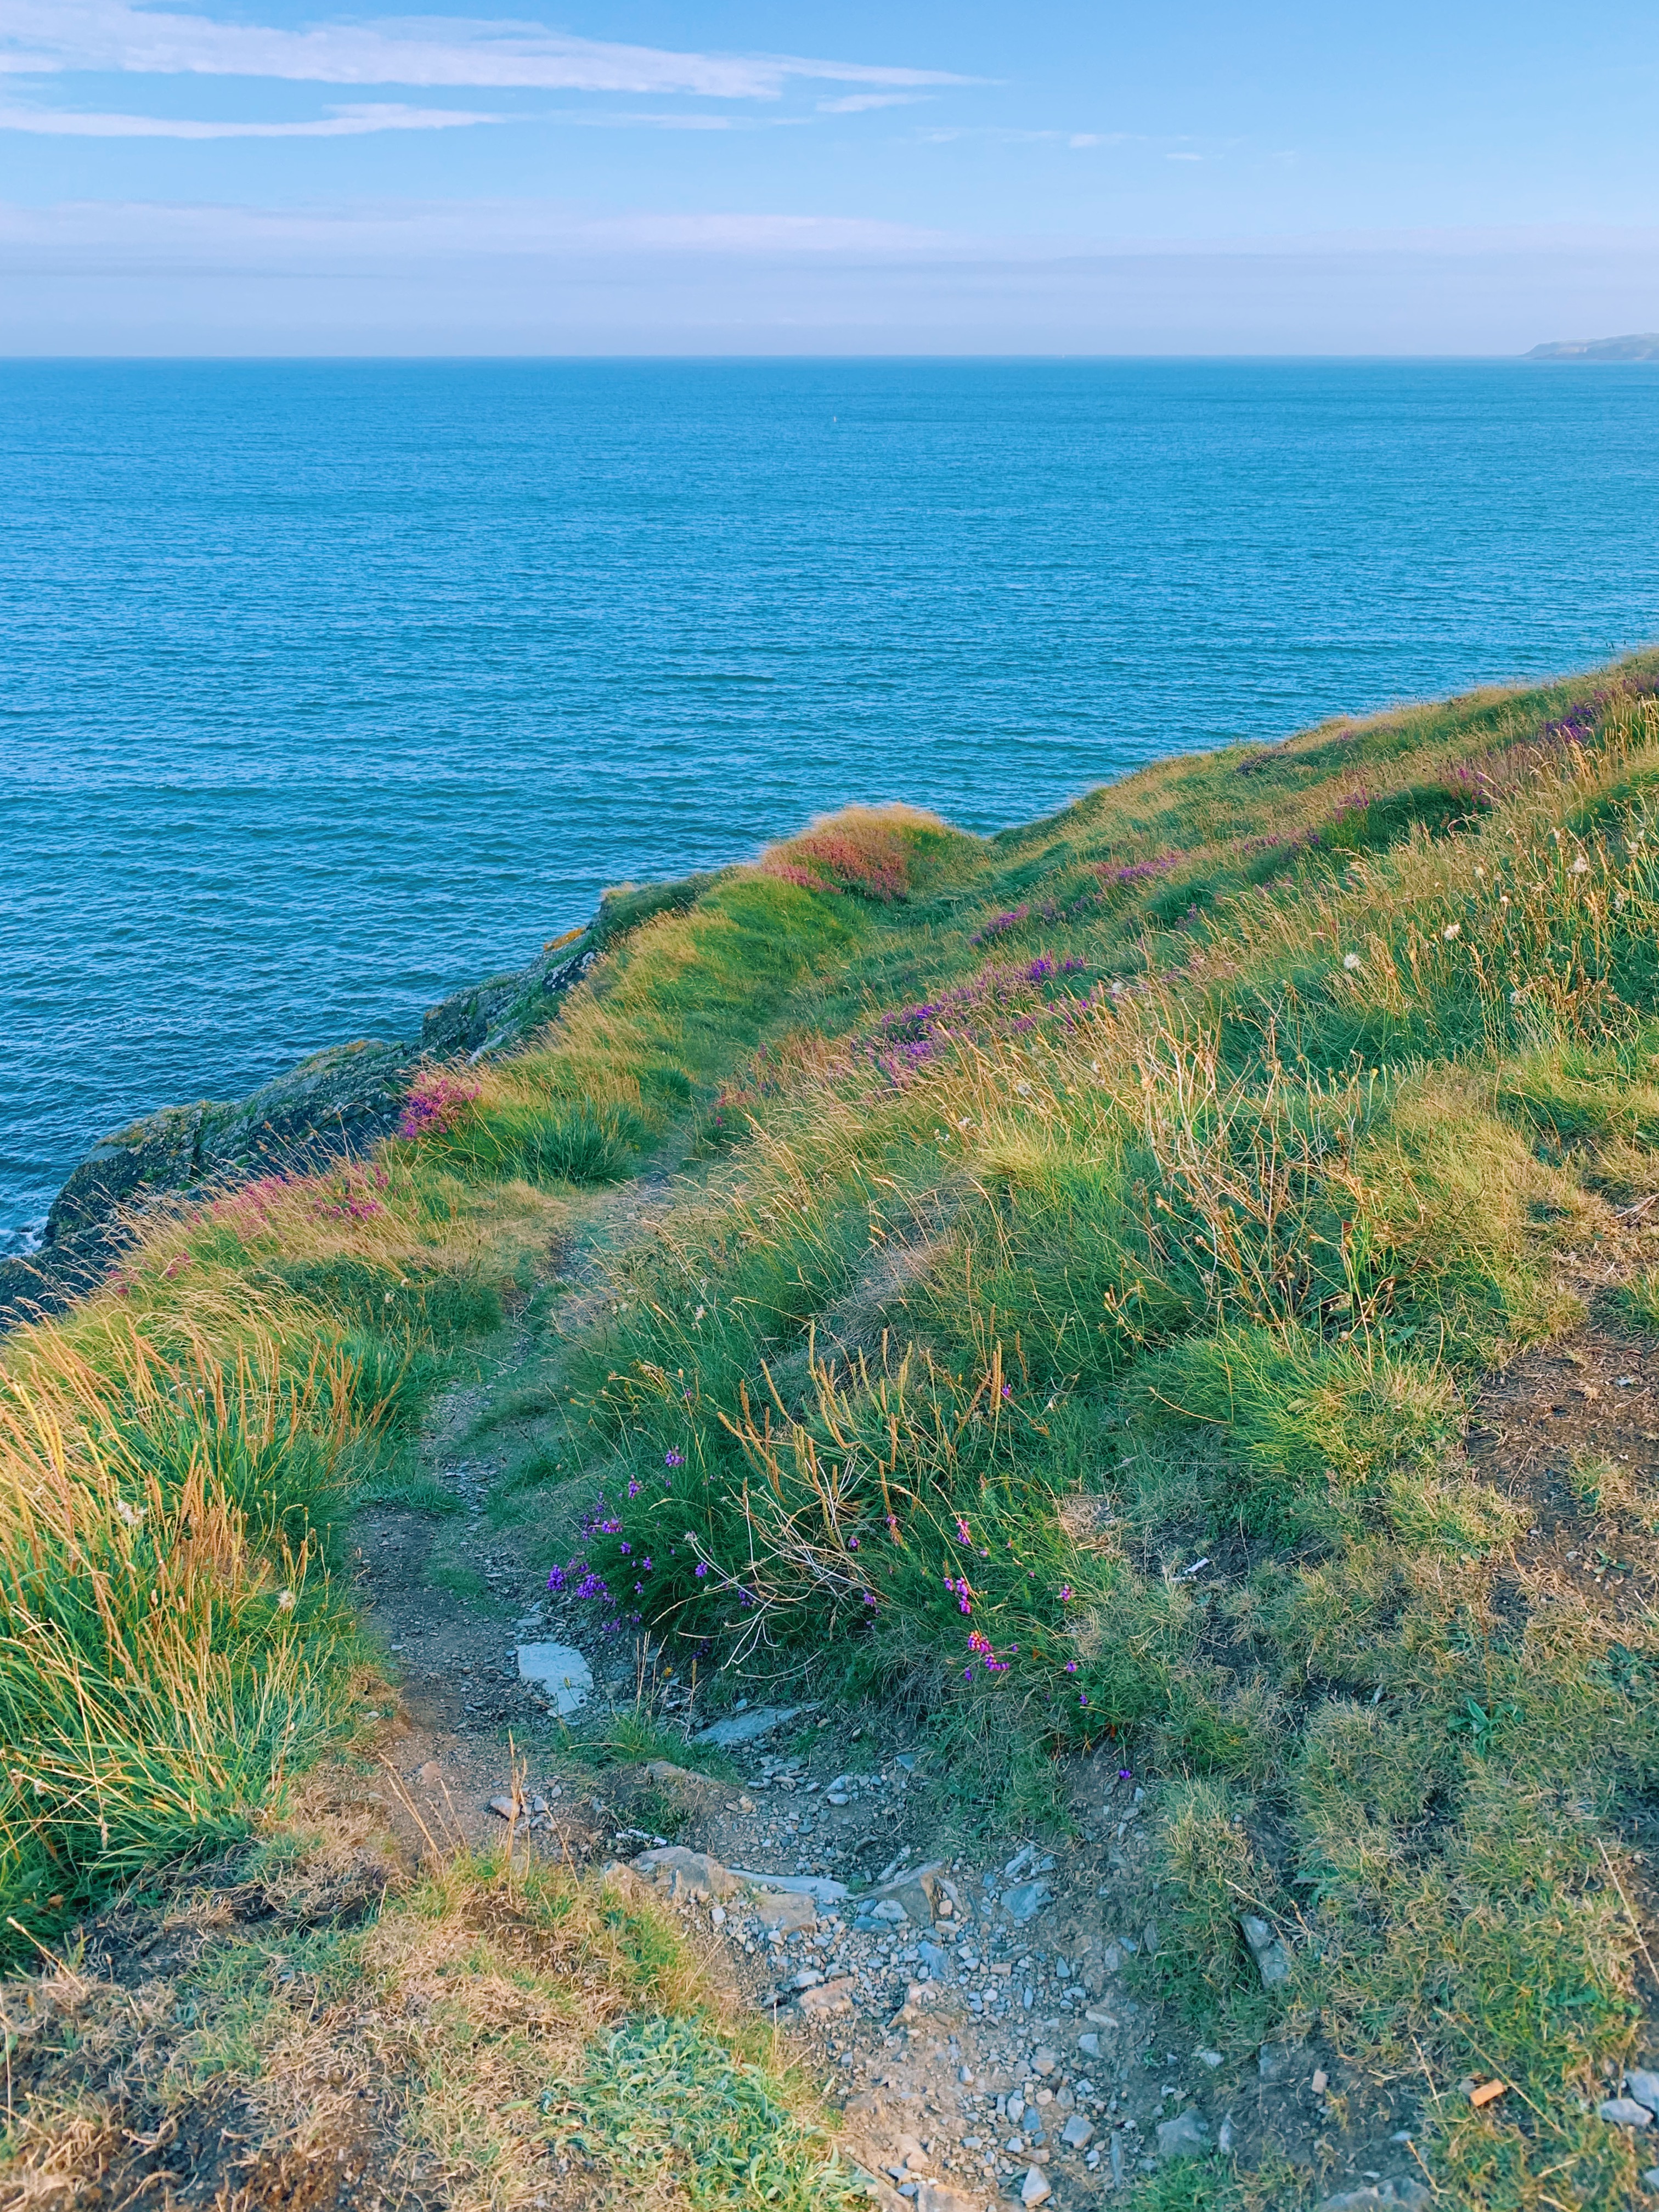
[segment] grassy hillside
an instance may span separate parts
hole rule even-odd
[[[1287,743],[1172,760],[988,842],[902,810],[836,817],[677,903],[612,901],[605,957],[531,1050],[424,1077],[398,1139],[329,1176],[259,1184],[148,1229],[118,1279],[64,1319],[8,1341],[0,1406],[0,1694],[5,1706],[0,1914],[42,1942],[137,1869],[234,1835],[275,1784],[354,1728],[365,1677],[330,1565],[350,1498],[409,1483],[405,1443],[427,1398],[513,1306],[535,1324],[550,1248],[577,1222],[580,1193],[691,1144],[668,1221],[623,1260],[523,1498],[599,1638],[661,1633],[676,1664],[898,1702],[947,1750],[965,1821],[1042,1818],[1054,1753],[1109,1737],[1162,1786],[1157,1986],[1218,2049],[1313,2020],[1378,2081],[1417,2081],[1423,2157],[1453,2202],[1488,2208],[1620,2203],[1647,2160],[1594,2106],[1641,2037],[1643,1844],[1657,1760],[1651,1592],[1634,1564],[1659,1526],[1659,1487],[1642,1464],[1562,1463],[1595,1579],[1565,1586],[1536,1552],[1540,1501],[1468,1447],[1483,1379],[1600,1312],[1642,1337],[1659,1316],[1646,1206],[1659,1177],[1659,659],[1566,684],[1323,726]],[[1235,2181],[1214,2162],[1156,2177],[1148,2203],[1228,2203]],[[1239,1927],[1252,1912],[1278,1930],[1291,1971],[1266,1988]],[[1479,2110],[1456,2087],[1472,2074],[1508,2085]]]

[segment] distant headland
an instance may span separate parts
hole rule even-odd
[[[1577,361],[1614,362],[1659,361],[1659,333],[1629,335],[1590,341],[1558,342],[1537,345],[1522,357],[1528,361]]]

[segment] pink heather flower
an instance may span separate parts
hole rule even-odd
[[[957,1540],[965,1545],[971,1543],[970,1533],[965,1521],[959,1516],[957,1521]]]

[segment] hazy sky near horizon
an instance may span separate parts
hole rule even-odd
[[[1272,0],[1256,6],[921,0],[908,8],[743,0],[581,0],[555,15],[530,0],[392,15],[277,0],[0,0],[0,352],[1514,353],[1541,339],[1659,328],[1659,21],[1650,6],[1407,0],[1385,12]]]

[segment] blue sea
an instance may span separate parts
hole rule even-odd
[[[1034,816],[1156,757],[1469,686],[1571,670],[1659,635],[1659,372],[1501,363],[798,362],[0,363],[0,1012],[9,1064],[0,1118],[0,1249],[28,1240],[61,1177],[98,1134],[167,1102],[239,1095],[319,1047],[360,1034],[413,1034],[425,1006],[588,916],[602,886],[726,862],[843,801],[907,798],[980,831]]]

